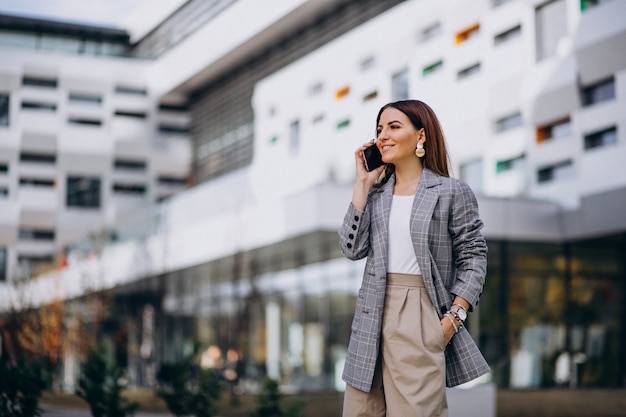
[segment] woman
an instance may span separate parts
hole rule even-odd
[[[482,226],[474,193],[465,183],[449,177],[447,152],[442,130],[432,109],[422,101],[408,100],[388,104],[380,109],[377,119],[377,138],[356,149],[356,179],[351,202],[339,232],[341,252],[351,260],[367,257],[362,284],[359,291],[343,378],[347,384],[344,402],[343,416],[362,416],[419,417],[447,416],[446,387],[461,384],[489,372],[489,367],[462,323],[477,304],[484,285],[487,247],[480,230]],[[363,152],[369,146],[378,146],[385,165],[367,172]]]

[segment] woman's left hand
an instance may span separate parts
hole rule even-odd
[[[440,322],[441,323],[444,341],[445,346],[447,346],[455,335],[455,331],[453,327],[451,322],[445,317],[443,317]]]

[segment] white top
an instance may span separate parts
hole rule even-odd
[[[414,199],[414,195],[405,196],[399,195],[393,195],[393,198],[390,212],[388,236],[388,272],[420,275],[421,273],[415,254],[411,238],[410,229],[410,215]]]

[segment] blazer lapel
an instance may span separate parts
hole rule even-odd
[[[431,259],[428,241],[428,232],[434,209],[439,198],[439,192],[437,186],[441,184],[441,179],[427,168],[424,167],[420,181],[416,191],[411,214],[410,227],[415,254],[424,280],[427,291],[434,305],[437,306],[437,296],[435,286],[433,282]]]

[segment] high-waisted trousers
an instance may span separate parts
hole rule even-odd
[[[421,275],[413,275],[389,273],[387,277],[387,283],[379,357],[377,361],[371,391],[367,393],[347,385],[343,405],[343,417],[448,417],[445,381],[445,370],[444,339],[439,317],[426,291]]]

